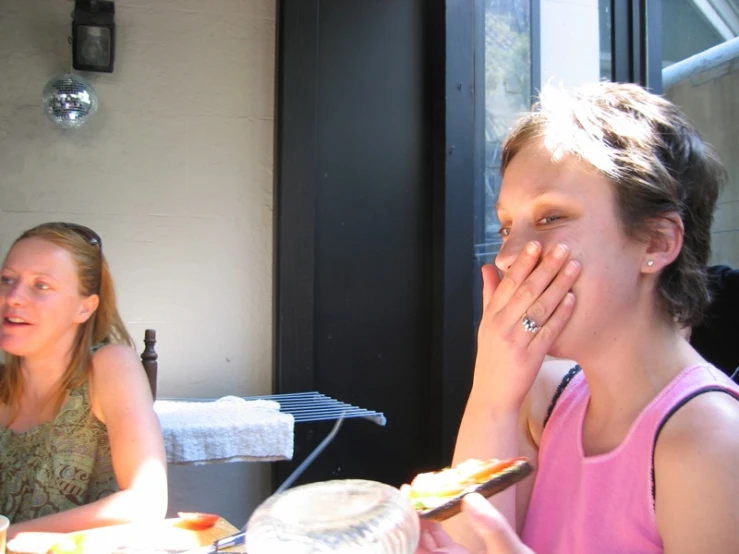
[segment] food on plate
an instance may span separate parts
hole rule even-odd
[[[84,541],[76,541],[73,539],[65,539],[55,544],[46,554],[152,554],[182,554],[186,551],[182,548],[172,549],[167,549],[139,546],[119,546],[112,549],[112,550],[105,545],[97,545],[88,543]]]
[[[47,554],[84,554],[90,551],[86,534],[82,532],[75,533],[66,535],[51,546],[47,552]]]
[[[215,514],[195,512],[178,512],[177,514],[180,520],[175,523],[176,526],[191,530],[201,530],[208,529],[214,526],[218,520],[220,516]]]
[[[110,553],[112,554],[182,554],[188,551],[181,548],[152,548],[149,546],[120,546]],[[98,552],[95,554],[102,554],[104,553]]]
[[[533,469],[527,458],[513,458],[508,460],[491,459],[485,460],[471,459],[461,462],[457,466],[417,475],[409,486],[404,486],[403,490],[416,510],[422,518],[438,521],[442,521],[460,512],[462,498],[467,494],[476,492],[488,497],[504,490],[529,475]]]

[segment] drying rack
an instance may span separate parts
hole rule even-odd
[[[289,487],[333,440],[341,427],[344,420],[352,418],[365,418],[383,427],[386,423],[386,419],[383,413],[373,411],[351,405],[318,392],[311,392],[291,393],[242,397],[246,400],[272,400],[279,403],[281,412],[293,415],[295,422],[335,421],[333,428],[323,440],[287,478],[276,490],[275,494]]]
[[[259,399],[277,401],[280,405],[280,411],[294,416],[296,422],[307,422],[354,418],[360,417],[372,421],[381,426],[386,424],[386,417],[381,413],[360,408],[314,391],[315,392],[307,392],[265,395],[241,397],[246,400],[255,400]]]
[[[312,392],[289,393],[241,397],[247,400],[255,400],[260,399],[277,401],[280,406],[280,412],[291,414],[296,422],[337,421],[327,436],[306,458],[278,488],[276,492],[280,492],[291,485],[323,450],[327,447],[337,434],[344,420],[351,418],[365,418],[381,426],[386,425],[386,418],[382,413],[368,410],[345,403],[313,390]],[[144,341],[145,348],[141,355],[141,359],[150,385],[153,397],[157,398],[157,390],[158,356],[155,347],[157,341],[155,329],[146,329]],[[214,399],[187,399],[187,401],[202,402],[210,401]],[[183,400],[185,399],[161,398],[161,400]]]
[[[290,486],[334,439],[346,419],[357,418],[363,418],[382,426],[386,425],[386,419],[383,413],[364,409],[338,400],[316,391],[306,392],[265,395],[247,396],[241,398],[248,401],[255,400],[270,400],[280,403],[280,412],[293,415],[295,423],[325,421],[335,421],[333,428],[321,442],[274,492],[280,492]],[[214,399],[188,398],[188,402],[208,402]]]

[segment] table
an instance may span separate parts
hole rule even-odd
[[[103,554],[121,546],[153,550],[164,549],[173,551],[189,549],[210,544],[216,540],[237,532],[237,528],[221,517],[213,528],[200,531],[186,530],[175,525],[179,520],[175,518],[152,522],[117,525],[84,531],[85,537],[86,552]],[[35,532],[31,533],[22,533],[7,543],[7,554],[45,554],[50,547],[65,537],[65,534]],[[233,547],[218,552],[245,552],[243,545]],[[75,536],[79,533],[71,533],[66,536]]]

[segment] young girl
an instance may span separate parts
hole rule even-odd
[[[0,367],[0,512],[10,519],[9,539],[23,531],[65,532],[138,520],[164,517],[167,503],[166,464],[162,438],[146,376],[117,310],[113,284],[99,236],[89,228],[71,223],[47,223],[26,231],[13,244],[4,261],[0,275],[0,347],[5,353],[5,364]]]
[[[547,90],[536,110],[519,121],[505,141],[502,162],[503,180],[497,207],[504,242],[494,267],[483,267],[483,306],[473,384],[458,436],[454,459],[528,456],[538,468],[534,476],[490,500],[497,510],[473,497],[466,503],[471,517],[457,516],[446,527],[452,538],[474,552],[599,553],[726,553],[739,551],[739,439],[739,391],[726,375],[703,360],[685,339],[682,330],[698,323],[708,302],[705,269],[710,254],[710,228],[723,168],[675,106],[635,85],[600,83],[581,88],[572,96]],[[460,548],[437,528],[427,527],[419,552],[460,552]],[[543,360],[546,354],[579,362]]]

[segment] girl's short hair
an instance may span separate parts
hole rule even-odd
[[[642,241],[650,236],[651,223],[672,211],[680,215],[684,226],[683,246],[677,258],[662,271],[658,279],[658,299],[665,313],[680,325],[693,326],[699,324],[710,299],[705,269],[711,253],[710,231],[719,190],[726,179],[725,169],[710,146],[704,142],[682,112],[671,102],[635,84],[600,82],[583,86],[570,93],[551,86],[545,87],[532,111],[518,120],[504,142],[501,169],[503,174],[517,153],[530,142],[541,141],[555,161],[571,156],[589,165],[613,183],[619,218],[627,235]]]

